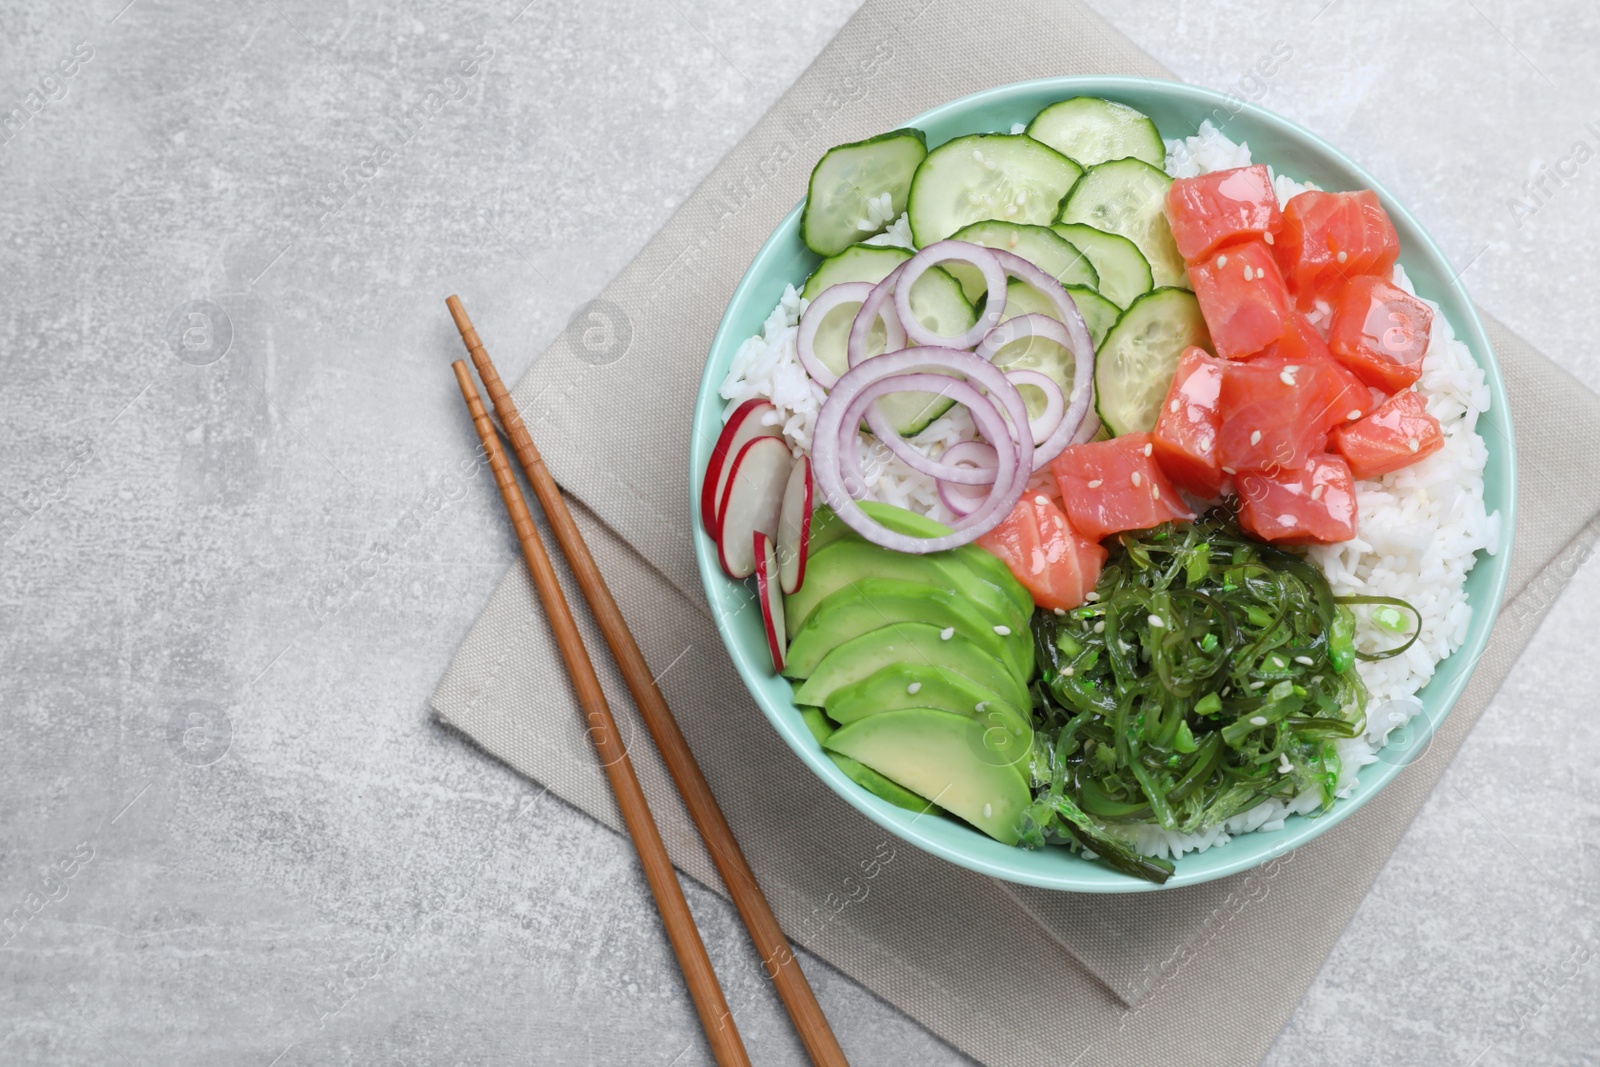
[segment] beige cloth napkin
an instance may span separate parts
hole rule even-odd
[[[1259,1060],[1292,1011],[1405,829],[1563,585],[1600,533],[1600,460],[1575,445],[1600,433],[1600,401],[1498,323],[1488,325],[1510,392],[1522,475],[1517,542],[1505,608],[1470,685],[1428,751],[1356,815],[1308,846],[1251,873],[1184,890],[1119,897],[1081,896],[1005,886],[898,843],[839,800],[791,755],[744,691],[709,618],[691,555],[687,415],[720,312],[760,243],[800,196],[819,149],[885,129],[939,102],[995,84],[1049,75],[1103,73],[1164,76],[1162,69],[1089,10],[1065,0],[1009,0],[985,6],[985,33],[972,34],[969,12],[949,2],[870,2],[514,391],[549,465],[575,502],[578,522],[790,936],[983,1063],[1072,1064],[1170,1062],[1234,1064]],[[432,701],[436,713],[491,753],[616,829],[619,816],[580,726],[567,682],[530,584],[519,564],[508,573],[460,649]],[[721,891],[714,872],[588,616],[579,617],[674,859],[686,873]],[[654,428],[649,449],[612,431],[617,409]]]

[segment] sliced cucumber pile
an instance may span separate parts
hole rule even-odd
[[[977,312],[963,294],[961,285],[941,267],[931,267],[912,287],[910,303],[916,319],[941,334],[958,335],[973,327]],[[894,246],[855,245],[823,261],[806,282],[801,295],[809,301],[832,285],[848,282],[878,283],[913,254]],[[914,435],[951,407],[954,401],[927,393],[896,393],[878,401],[897,433]],[[830,312],[820,325],[813,344],[817,357],[837,375],[848,369],[847,345],[858,303],[844,303]],[[880,353],[884,342],[880,328],[869,341],[869,348]]]
[[[952,239],[1012,252],[1031,262],[1065,285],[1098,286],[1099,277],[1090,259],[1069,241],[1047,227],[995,220],[984,220],[965,227],[953,234]],[[961,283],[968,299],[975,302],[984,292],[985,284],[978,269],[962,263],[951,263],[946,267]]]
[[[1082,224],[1127,238],[1135,244],[1149,264],[1155,285],[1189,287],[1184,261],[1175,244],[1165,213],[1165,200],[1172,181],[1162,170],[1138,159],[1126,158],[1091,166],[1067,194],[1056,221],[1067,224]]]
[[[990,219],[1046,226],[1055,220],[1055,210],[1083,170],[1069,158],[1025,135],[981,134],[956,138],[928,153],[912,180],[907,211],[915,243],[920,248],[944,239],[974,222]]]
[[[1154,287],[1150,266],[1136,245],[1125,237],[1082,224],[1057,223],[1050,228],[1079,248],[1094,266],[1099,278],[1098,292],[1121,309],[1126,308],[1135,299]]]
[[[800,226],[802,240],[814,253],[831,256],[868,237],[882,231],[905,211],[913,178],[927,154],[925,136],[919,129],[901,129],[862,141],[831,148],[820,160],[811,174],[807,199]]]
[[[1097,415],[1113,436],[1153,429],[1183,350],[1194,344],[1211,351],[1210,335],[1193,292],[1166,286],[1138,298],[1121,314],[1098,350],[1095,371]]]
[[[1112,160],[1133,157],[1160,168],[1165,162],[1165,146],[1152,120],[1135,109],[1113,101],[1090,97],[1076,97],[1048,106],[1039,112],[1025,130],[1027,134],[1086,167]]]

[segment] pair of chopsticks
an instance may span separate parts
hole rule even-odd
[[[761,889],[547,468],[458,298],[451,295],[446,304],[521,465],[661,755],[813,1063],[843,1067],[848,1063]],[[457,360],[452,366],[555,636],[603,768],[610,782],[716,1061],[723,1067],[750,1063],[665,847],[551,563],[465,362]]]

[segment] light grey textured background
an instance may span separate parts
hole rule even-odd
[[[320,5],[301,0],[0,4],[0,109],[30,116],[0,134],[0,1033],[0,1063],[174,1064],[698,1064],[708,1060],[628,844],[496,765],[429,721],[424,700],[515,549],[491,485],[459,473],[474,444],[446,367],[459,351],[441,300],[460,291],[508,377],[519,371],[634,252],[851,15],[853,0],[756,7],[725,0]],[[1255,99],[1310,126],[1380,175],[1431,229],[1481,302],[1594,389],[1600,174],[1600,17],[1585,3],[1488,0],[1176,3],[1095,1],[1116,25],[1187,79]],[[1406,838],[1269,1057],[1271,1064],[1594,1063],[1600,1043],[1600,806],[1594,788],[1600,564],[1570,560],[1571,586]],[[757,1063],[801,1063],[787,1020],[756,972],[732,909],[695,885],[688,889]],[[861,1064],[960,1063],[962,1058],[813,959],[807,969],[849,1052]],[[1247,74],[1281,40],[1294,56],[1266,83]],[[210,336],[186,314],[211,300]],[[1525,190],[1543,163],[1566,175]]]

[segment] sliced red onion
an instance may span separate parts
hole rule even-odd
[[[864,302],[874,287],[870,282],[847,282],[831,285],[810,302],[800,319],[796,339],[797,357],[809,376],[825,389],[831,388],[839,376],[816,355],[814,346],[816,335],[824,319],[835,309],[845,304]]]
[[[994,250],[962,241],[945,240],[930,245],[920,251],[904,264],[894,296],[897,312],[908,336],[919,344],[926,346],[946,346],[960,349],[971,348],[1000,320],[1006,305],[1006,274]],[[925,326],[915,317],[910,304],[910,293],[916,282],[930,267],[953,260],[968,263],[980,272],[988,290],[983,314],[970,330],[959,336],[941,335]]]
[[[966,376],[986,392],[1000,398],[1002,412],[1013,426],[1020,428],[1028,424],[1025,404],[1002,370],[980,356],[953,349],[929,346],[902,350],[906,353],[924,353],[928,362],[917,370],[942,370],[947,366],[950,355],[959,356],[972,370]],[[872,433],[895,455],[915,471],[936,479],[962,484],[982,484],[985,480],[969,468],[959,467],[934,459],[919,451],[894,430],[877,405],[865,409],[865,420]],[[1006,429],[1001,438],[1026,437],[1029,450],[1033,448],[1032,435]],[[936,385],[930,392],[953,397],[942,385]],[[985,439],[997,440],[985,432]]]
[[[1083,333],[1080,339],[1071,324],[1036,313],[1025,314],[1009,319],[995,327],[978,346],[976,354],[990,359],[1008,344],[1029,337],[1038,337],[1061,345],[1074,355],[1074,374],[1072,386],[1065,396],[1066,410],[1050,435],[1038,443],[1034,458],[1036,469],[1053,460],[1074,438],[1089,411],[1093,393],[1094,351],[1081,318],[1061,287],[1049,276],[1018,257],[1012,257],[1038,273],[1040,281],[1055,286]],[[1024,278],[1028,284],[1035,285],[1036,281]]]
[[[992,445],[981,441],[963,441],[950,446],[941,458],[947,463],[959,466],[967,466],[986,472],[988,480],[987,484],[992,485],[998,466],[998,453]],[[962,485],[946,481],[938,481],[938,492],[941,500],[952,513],[959,517],[964,517],[979,507],[988,493],[978,487]]]
[[[1029,428],[1036,448],[1050,437],[1060,424],[1066,411],[1066,406],[1060,387],[1054,379],[1040,371],[1029,369],[1019,369],[1006,371],[1008,379],[1019,388],[1025,384],[1039,389],[1045,396],[1045,408],[1042,414],[1029,421]]]
[[[812,457],[817,490],[842,521],[873,542],[903,553],[925,554],[969,543],[1002,521],[1025,490],[1033,465],[1031,439],[1015,440],[1010,435],[1005,410],[1014,426],[1026,423],[1025,408],[1014,386],[990,364],[970,352],[922,348],[890,353],[863,362],[842,375],[820,410],[815,427]],[[877,524],[862,510],[846,487],[847,475],[864,496],[859,474],[859,421],[880,395],[895,391],[949,388],[949,383],[927,381],[930,366],[972,380],[958,383],[954,393],[982,387],[988,395],[971,395],[969,409],[976,426],[996,447],[996,468],[990,494],[949,534],[934,538],[917,538],[896,533]]]
[[[906,332],[893,305],[893,295],[906,264],[902,263],[881,281],[871,288],[855,318],[848,340],[847,349],[848,365],[853,368],[869,357],[867,346],[873,325],[881,321],[886,333],[884,352],[893,352],[905,348],[907,340]]]

